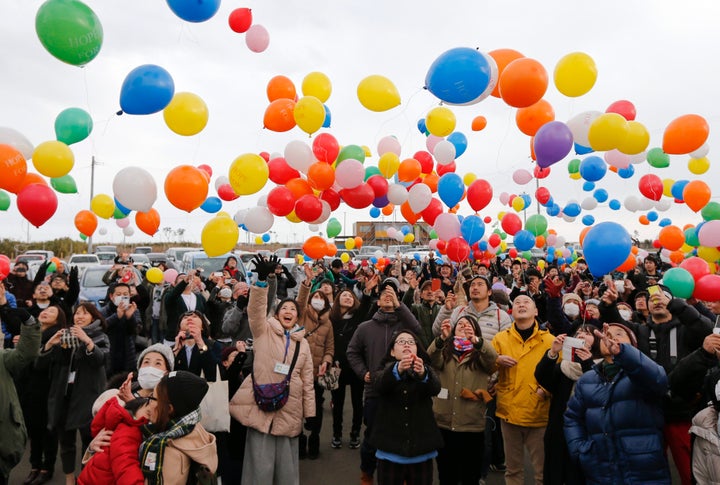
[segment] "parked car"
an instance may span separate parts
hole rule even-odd
[[[170,262],[169,262],[167,254],[163,253],[152,252],[146,254],[146,255],[150,261],[151,266],[155,267],[162,263],[164,263],[168,268],[172,268],[176,269],[174,265]]]
[[[48,260],[53,258],[55,255],[53,251],[47,250],[29,249],[31,250],[26,250],[24,254],[38,254],[44,256],[44,258]]]
[[[29,264],[34,261],[42,262],[46,259],[43,255],[39,254],[29,254],[25,253],[17,256],[14,262],[14,264],[21,262],[25,262],[23,263]]]
[[[373,255],[378,251],[385,252],[384,248],[380,246],[362,246],[359,251],[359,256],[362,255],[368,255],[372,256]]]
[[[173,262],[178,270],[179,270],[178,266],[181,266],[183,259],[184,254],[188,252],[197,251],[201,251],[203,248],[193,247],[174,247],[166,250],[166,254],[168,258],[168,261]]]
[[[69,257],[68,262],[68,267],[77,266],[80,276],[84,273],[89,266],[95,266],[100,264],[100,260],[96,254],[74,254]]]
[[[153,250],[151,246],[138,246],[134,248],[134,253],[139,254],[147,254],[152,252]]]
[[[100,264],[113,264],[114,260],[117,255],[117,253],[113,252],[97,252],[94,254],[98,257]]]
[[[94,303],[98,308],[104,305],[107,294],[108,286],[103,281],[103,276],[113,265],[100,265],[98,264],[87,268],[80,278],[80,284],[79,301],[89,301]],[[143,280],[139,271],[135,270],[140,280]]]
[[[227,253],[221,256],[211,257],[206,254],[205,251],[192,251],[184,254],[182,264],[182,272],[186,273],[194,269],[200,269],[205,277],[209,276],[212,272],[221,272],[226,259],[230,256],[236,256],[232,253]],[[242,275],[247,273],[245,264],[240,260],[238,263],[238,269]]]
[[[117,246],[113,245],[99,245],[95,246],[94,251],[96,254],[99,253],[109,252],[114,254],[113,259],[118,254],[117,250]]]
[[[299,254],[302,255],[304,250],[300,247],[290,247],[286,248],[280,248],[273,253],[280,258],[295,258],[295,256]]]

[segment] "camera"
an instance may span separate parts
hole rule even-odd
[[[61,336],[61,342],[60,340],[61,347],[65,349],[70,348],[77,348],[81,345],[79,340],[76,336],[72,335],[68,328],[64,330],[63,334]]]
[[[253,338],[247,338],[246,340],[245,338],[246,350],[252,350],[254,341]]]

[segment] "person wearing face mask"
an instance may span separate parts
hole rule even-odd
[[[564,285],[562,278],[558,275],[547,276],[544,281],[546,296],[547,326],[551,333],[556,336],[563,334],[573,334],[576,328],[580,326],[582,322],[580,316],[584,306],[582,300],[578,294],[573,292],[568,292],[563,295],[562,292]]]
[[[110,340],[110,360],[107,366],[107,375],[110,376],[120,372],[132,370],[135,366],[136,357],[135,340],[138,328],[141,324],[140,312],[134,302],[130,300],[130,287],[124,283],[114,283],[108,290],[107,304],[99,310],[105,319],[107,326],[107,333]]]

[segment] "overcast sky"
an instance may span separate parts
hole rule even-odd
[[[341,144],[368,145],[375,155],[364,163],[377,165],[376,143],[385,136],[394,135],[402,142],[402,159],[425,147],[425,139],[415,125],[439,101],[422,87],[429,67],[440,54],[453,47],[473,47],[485,52],[509,47],[543,63],[551,78],[546,98],[554,107],[557,120],[564,121],[586,110],[604,111],[615,100],[630,99],[651,135],[651,147],[660,146],[665,125],[680,115],[697,112],[711,124],[709,160],[714,159],[720,110],[716,94],[720,68],[718,20],[720,4],[713,1],[607,1],[603,2],[469,1],[446,2],[369,0],[362,2],[320,0],[245,3],[225,0],[216,16],[201,24],[182,22],[162,0],[86,1],[103,23],[104,43],[98,56],[84,68],[63,64],[41,46],[35,30],[35,15],[42,2],[37,0],[0,0],[3,23],[0,62],[0,125],[20,131],[35,145],[54,138],[54,122],[58,112],[70,107],[82,107],[94,117],[94,131],[88,139],[72,146],[76,161],[71,174],[78,183],[79,195],[60,194],[57,214],[40,229],[29,227],[17,210],[13,195],[11,209],[0,213],[0,234],[4,237],[36,241],[77,234],[72,222],[77,211],[89,208],[91,156],[98,160],[94,192],[112,195],[112,177],[124,166],[143,166],[151,172],[157,183],[161,226],[185,227],[187,239],[199,241],[202,225],[213,216],[198,209],[189,215],[169,204],[163,192],[165,175],[179,164],[209,164],[215,170],[210,195],[217,175],[225,175],[233,159],[246,152],[282,152],[289,140],[313,141],[298,128],[281,134],[262,129],[266,84],[278,73],[292,78],[299,91],[304,76],[314,70],[327,74],[334,90],[326,103],[333,115],[330,131]],[[494,184],[495,201],[480,214],[495,219],[499,210],[512,210],[496,201],[500,192],[534,194],[535,182],[518,187],[511,174],[520,167],[532,170],[528,139],[515,126],[515,109],[493,96],[473,106],[452,108],[458,119],[457,130],[468,135],[468,151],[456,160],[459,175],[472,172]],[[170,71],[177,91],[196,92],[209,106],[210,120],[203,133],[184,138],[167,129],[161,113],[146,116],[118,115],[121,84],[130,71],[141,64],[157,64]],[[580,98],[566,98],[552,84],[552,70],[561,57],[577,50],[593,57],[599,72],[595,88]],[[355,94],[359,81],[370,74],[381,74],[393,81],[402,97],[400,107],[377,114],[362,107]],[[636,175],[627,181],[610,172],[598,184],[620,201],[637,190],[637,179],[648,172],[676,180],[696,178],[687,169],[688,156],[673,156],[670,168],[656,170],[645,163],[636,166]],[[250,52],[243,36],[229,30],[228,14],[237,7],[253,8],[254,23],[265,25],[270,35],[270,47],[263,53]],[[561,206],[571,199],[580,201],[591,194],[582,191],[582,181],[571,181],[566,171],[569,157],[554,166],[552,175],[542,182]],[[658,225],[642,226],[636,221],[643,212],[610,211],[605,204],[590,212],[598,221],[617,220],[646,238],[656,237]],[[281,242],[311,235],[306,224],[296,225],[277,219],[273,229]],[[683,204],[661,214],[680,226],[702,220]],[[229,214],[253,205],[275,185],[269,184],[262,192],[223,205]],[[583,226],[549,217],[550,225],[573,241]],[[96,243],[123,241],[122,231],[111,221],[100,220],[108,235],[94,237]],[[342,222],[369,218],[367,209],[355,210],[342,205],[335,216]],[[488,119],[487,129],[471,132],[470,121],[480,114]],[[719,181],[714,164],[702,178],[713,188]],[[128,242],[151,239],[138,231]],[[461,213],[471,213],[465,202]]]

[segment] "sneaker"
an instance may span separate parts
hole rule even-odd
[[[340,438],[338,437],[333,437],[331,441],[331,447],[335,449],[338,449],[342,447],[342,442]]]
[[[351,434],[351,436],[349,444],[349,448],[354,449],[356,449],[360,447],[361,442],[358,434]]]
[[[495,465],[496,464],[492,464],[490,465],[489,466],[490,470],[494,472],[505,472],[506,470],[506,466],[505,464],[501,464]]]

